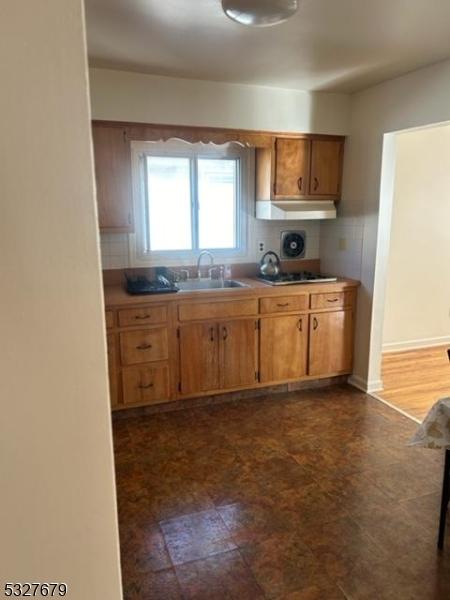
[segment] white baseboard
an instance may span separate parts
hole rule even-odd
[[[443,345],[450,344],[450,336],[440,336],[442,337],[426,338],[427,339],[412,340],[400,342],[395,342],[387,343],[383,344],[382,349],[383,353],[404,351],[418,349],[428,347],[440,346]]]
[[[381,380],[376,380],[368,381],[356,375],[351,375],[348,380],[349,384],[366,393],[370,393],[380,391],[383,389],[383,384]]]

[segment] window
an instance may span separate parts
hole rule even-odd
[[[246,162],[246,150],[236,144],[226,144],[220,147],[201,144],[190,144],[178,141],[171,141],[163,143],[133,143],[133,159],[137,192],[136,212],[138,217],[137,254],[140,258],[150,258],[159,256],[188,258],[208,248],[222,256],[235,255],[243,250],[245,215],[243,196],[245,188],[242,175]]]

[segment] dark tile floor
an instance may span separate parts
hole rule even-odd
[[[450,542],[442,555],[435,548],[443,455],[438,451],[410,448],[405,445],[417,425],[376,400],[345,386],[309,391],[304,391],[144,417],[116,420],[114,430],[123,578],[125,600],[220,599],[350,600],[434,600],[450,598]]]

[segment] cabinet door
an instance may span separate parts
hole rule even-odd
[[[100,230],[107,232],[133,232],[132,192],[131,181],[131,158],[129,144],[126,138],[126,133],[124,129],[119,127],[108,127],[93,123],[93,140],[99,223]]]
[[[306,375],[307,360],[308,316],[285,316],[262,318],[260,328],[260,382],[272,382],[296,379]]]
[[[310,321],[309,375],[331,375],[351,372],[352,366],[353,324],[353,314],[351,310],[343,310],[334,312],[310,314]]]
[[[341,181],[343,150],[343,141],[339,140],[313,140],[311,148],[311,164],[310,195],[339,197],[341,189]]]
[[[252,385],[257,381],[257,321],[254,319],[244,319],[240,320],[227,321],[219,323],[220,353],[220,387],[224,389]]]
[[[182,394],[190,394],[219,389],[219,347],[217,323],[212,322],[206,323],[188,323],[180,326],[179,344],[180,348],[180,377]]]
[[[310,162],[310,141],[306,139],[282,138],[276,138],[275,143],[275,168],[274,195],[280,197],[296,198],[304,196],[308,193],[309,166]]]

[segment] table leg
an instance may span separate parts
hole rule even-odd
[[[442,491],[441,504],[440,519],[439,526],[438,543],[438,547],[440,550],[443,549],[444,543],[445,529],[446,523],[446,518],[450,494],[450,450],[446,448],[445,455],[445,459]]]

